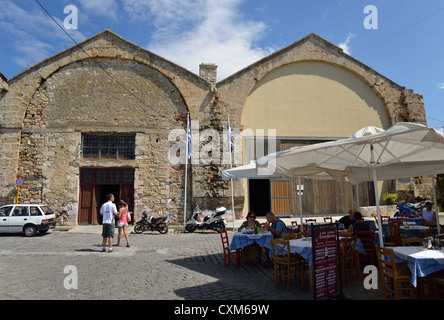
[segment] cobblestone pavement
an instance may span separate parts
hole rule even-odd
[[[217,300],[221,299],[238,300],[307,300],[313,298],[308,288],[301,289],[299,282],[293,282],[290,293],[286,291],[284,284],[275,289],[273,269],[262,265],[243,265],[237,269],[235,265],[223,266],[222,246],[219,234],[214,232],[176,233],[171,232],[164,235],[158,233],[130,234],[131,247],[127,248],[123,236],[120,247],[114,247],[115,253],[101,253],[101,233],[77,233],[55,230],[29,239],[20,235],[0,234],[0,299],[74,299],[87,300],[94,299],[105,300],[121,298],[132,299],[165,300]],[[363,276],[345,287],[344,291],[346,298],[363,300],[372,299],[381,299],[381,292],[377,290],[364,290],[363,285]],[[72,284],[73,269],[64,269],[68,266],[75,266],[78,276],[77,289],[66,289],[64,283]],[[230,239],[234,233],[229,232]]]

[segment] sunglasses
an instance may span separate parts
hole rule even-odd
[[[248,216],[248,218],[257,218],[254,216]]]

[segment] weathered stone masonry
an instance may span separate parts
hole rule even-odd
[[[134,169],[134,212],[139,214],[146,209],[158,214],[173,214],[176,221],[183,222],[184,176],[184,165],[174,166],[168,162],[168,152],[173,142],[167,140],[171,129],[185,129],[187,112],[192,120],[199,120],[199,130],[214,129],[222,133],[229,113],[232,128],[242,129],[241,122],[242,109],[254,85],[271,71],[284,65],[301,61],[319,61],[340,66],[354,73],[367,82],[384,102],[392,122],[407,121],[425,123],[425,113],[422,97],[396,84],[344,53],[338,48],[313,33],[216,84],[216,65],[203,63],[199,76],[123,39],[110,31],[106,30],[79,44],[41,62],[10,79],[0,78],[0,204],[13,203],[16,192],[15,181],[19,176],[26,180],[20,195],[21,201],[27,203],[45,203],[60,211],[67,210],[71,224],[77,224],[76,217],[79,207],[79,177],[81,168],[117,167]],[[229,181],[221,181],[220,172],[228,166],[211,164],[189,165],[188,213],[199,203],[202,209],[214,210],[217,205],[231,206]],[[82,157],[81,137],[86,133],[130,133],[136,136],[135,160],[93,160]],[[242,211],[245,193],[240,181],[235,181],[235,205],[238,216]]]

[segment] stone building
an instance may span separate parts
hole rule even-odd
[[[226,132],[228,115],[235,136],[234,165],[244,164],[271,150],[268,137],[274,128],[276,150],[349,136],[362,127],[370,125],[386,128],[399,121],[426,123],[422,96],[397,84],[346,54],[339,48],[315,34],[311,34],[217,83],[217,66],[210,63],[201,64],[199,76],[106,30],[27,69],[10,79],[0,76],[0,204],[15,202],[17,190],[15,183],[18,176],[26,181],[20,190],[19,201],[25,203],[45,203],[59,211],[67,211],[69,224],[99,224],[98,210],[109,192],[126,201],[137,218],[144,209],[158,215],[168,214],[177,222],[183,222],[185,182],[185,133],[188,113],[191,119],[192,155],[188,166],[187,209],[188,215],[198,203],[201,209],[212,210],[219,204],[231,208],[231,190],[229,182],[221,180],[221,171],[229,167]],[[297,214],[296,185],[292,179],[234,181],[236,216],[243,216],[248,209],[263,211],[271,209],[280,214]],[[305,183],[304,214],[342,213],[355,204],[356,187],[344,183],[307,181]],[[363,184],[360,188],[361,205],[372,202],[369,186]],[[312,195],[322,191],[322,198]]]

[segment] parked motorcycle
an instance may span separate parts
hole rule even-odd
[[[218,232],[225,230],[225,221],[221,216],[225,213],[226,209],[225,207],[221,207],[216,209],[216,213],[209,216],[205,216],[202,222],[198,222],[198,217],[200,213],[200,210],[194,212],[192,217],[187,223],[185,230],[191,233],[197,229],[202,230],[213,230]]]
[[[422,203],[421,202],[419,206],[415,206],[411,203],[402,203],[397,206],[398,211],[396,212],[394,216],[397,217],[397,216],[404,217],[410,217],[415,215],[419,213],[424,209],[426,203]]]
[[[158,218],[154,218],[153,216],[148,217],[148,215],[146,211],[145,210],[142,214],[142,219],[137,222],[134,228],[134,232],[138,234],[140,234],[144,231],[156,231],[156,230],[162,234],[164,234],[168,232],[168,218],[167,216]]]

